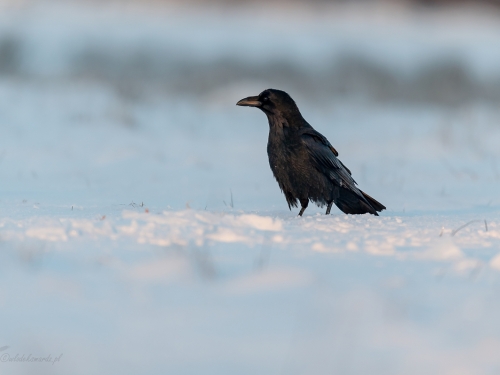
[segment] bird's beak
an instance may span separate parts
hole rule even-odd
[[[241,106],[259,107],[263,104],[259,101],[259,97],[258,96],[254,96],[252,97],[248,97],[241,100],[236,103],[236,105]]]

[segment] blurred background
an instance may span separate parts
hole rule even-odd
[[[500,144],[500,1],[407,0],[403,1],[153,1],[68,1],[0,0],[0,323],[0,349],[0,373],[19,374],[333,374],[500,374],[499,274]],[[305,119],[330,140],[362,189],[388,207],[380,218],[345,216],[336,209],[331,217],[316,216],[324,210],[310,205],[303,220],[290,211],[269,169],[266,150],[268,123],[261,111],[235,106],[238,100],[269,88],[284,89],[295,99]],[[2,363],[1,353],[64,356],[54,365]]]
[[[282,198],[269,171],[266,152],[267,123],[263,114],[234,106],[236,101],[270,87],[286,90],[297,101],[306,119],[329,138],[360,184],[395,210],[464,208],[495,203],[500,178],[498,108],[500,97],[500,50],[497,46],[500,29],[500,10],[496,1],[353,1],[273,2],[231,1],[209,2],[141,1],[2,1],[0,18],[0,117],[3,135],[0,146],[2,165],[0,175],[6,192],[30,191],[49,195],[56,189],[76,202],[80,198],[118,202],[143,201],[160,205],[223,208],[231,190],[241,209],[283,209]],[[116,192],[116,185],[128,187]]]

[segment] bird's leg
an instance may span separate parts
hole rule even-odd
[[[329,202],[327,206],[326,212],[325,215],[329,215],[330,213],[330,212],[333,202]]]
[[[308,199],[300,199],[301,207],[302,207],[298,215],[301,216],[302,216],[303,212],[304,212],[308,205],[309,201]]]

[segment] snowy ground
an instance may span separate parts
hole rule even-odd
[[[246,8],[234,8],[229,15],[214,8],[104,9],[43,5],[5,6],[0,13],[0,298],[0,373],[75,374],[494,374],[500,373],[500,112],[498,92],[500,56],[496,47],[500,31],[500,18],[481,13],[432,14],[403,10],[388,14],[349,8],[324,8],[321,12],[293,7],[281,18]],[[379,216],[322,215],[324,210],[311,205],[301,219],[289,211],[268,166],[266,116],[254,109],[235,107],[235,101],[269,87],[284,88],[296,98],[305,118],[331,141],[363,190],[389,207]],[[345,55],[346,48],[361,61],[352,80],[328,85],[346,68],[321,66]],[[435,86],[435,63],[447,71],[461,65],[460,74]],[[15,355],[58,358],[55,364],[11,362]]]

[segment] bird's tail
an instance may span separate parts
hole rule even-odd
[[[362,191],[361,192],[364,197],[368,202],[375,210],[375,211],[379,212],[387,208],[382,204],[367,194]]]
[[[361,191],[363,198],[350,189],[341,188],[339,196],[335,202],[335,203],[340,210],[347,214],[362,214],[369,213],[378,216],[377,211],[381,211],[386,208],[386,207],[368,195]]]

